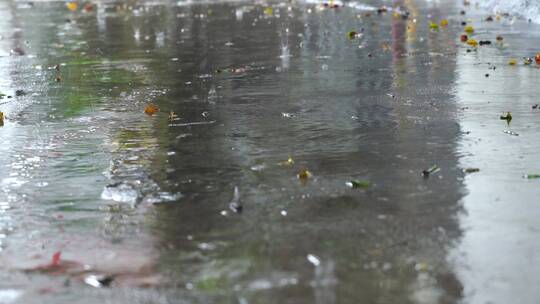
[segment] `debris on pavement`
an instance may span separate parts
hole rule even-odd
[[[369,181],[365,180],[352,180],[347,182],[346,181],[346,185],[351,188],[357,188],[366,189],[370,187],[371,185],[371,183]]]
[[[422,175],[427,178],[428,177],[432,174],[436,173],[436,172],[440,171],[440,168],[436,165],[432,165],[432,166],[427,169],[426,169],[422,171]]]
[[[159,107],[152,103],[150,103],[145,107],[144,111],[146,114],[151,116],[155,114],[160,111]]]

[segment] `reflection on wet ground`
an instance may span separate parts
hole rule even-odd
[[[0,2],[0,91],[7,95],[0,102],[7,119],[0,131],[0,267],[0,303],[331,303],[499,303],[508,303],[518,291],[521,303],[534,303],[535,293],[528,288],[536,270],[534,209],[535,181],[521,178],[524,173],[536,173],[533,159],[534,110],[536,67],[507,66],[508,57],[530,56],[521,34],[537,27],[505,17],[491,25],[480,21],[486,14],[466,6],[468,16],[460,16],[461,5],[406,0],[389,3],[377,1],[351,2],[336,9],[313,1],[284,3],[206,2],[102,2],[70,12],[62,2]],[[499,33],[508,38],[504,43],[469,51],[459,41],[462,20],[472,19],[479,38],[492,39]],[[448,18],[450,25],[430,31],[428,21]],[[509,127],[498,116],[508,110],[515,116]],[[143,114],[149,102],[161,108],[155,115]],[[434,164],[441,169],[425,177],[421,172]],[[481,171],[467,176],[461,169],[476,166]],[[359,189],[346,186],[352,180],[361,180]],[[384,4],[401,9],[376,12]],[[350,40],[348,31],[359,32]],[[520,133],[513,137],[502,130]]]

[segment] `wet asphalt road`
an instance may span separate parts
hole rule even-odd
[[[81,2],[73,13],[62,2],[0,2],[0,91],[13,97],[0,99],[0,110],[8,117],[0,131],[0,278],[0,303],[488,303],[534,303],[539,296],[534,284],[540,265],[535,253],[538,246],[538,181],[521,176],[540,173],[534,154],[540,149],[537,101],[539,68],[523,65],[521,57],[531,57],[540,49],[539,26],[508,16],[486,23],[488,12],[457,2],[401,1],[348,2],[344,7],[330,8],[316,2],[184,2],[156,1],[99,2],[85,8]],[[472,38],[492,41],[492,45],[475,48],[460,42],[464,20],[476,28]],[[160,112],[150,117],[143,112],[148,102],[158,105]],[[352,189],[345,184],[354,180],[369,182],[367,187]],[[428,21],[438,22],[446,18],[450,25],[431,30]],[[424,178],[422,171],[434,165],[441,169]],[[513,112],[510,124],[498,118],[505,111]],[[61,252],[60,262],[50,262],[54,252]],[[377,13],[383,5],[400,10]],[[305,169],[311,173],[307,179],[297,178]],[[353,40],[348,37],[349,30],[360,33]],[[480,172],[464,173],[466,168],[478,168]],[[516,67],[507,63],[516,57]]]

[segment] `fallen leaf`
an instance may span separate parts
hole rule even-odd
[[[272,16],[273,14],[273,9],[272,7],[268,7],[264,9],[264,14],[268,16]]]
[[[51,266],[56,266],[60,265],[61,251],[58,251],[53,254],[52,259]]]
[[[294,163],[294,161],[292,157],[290,155],[286,161],[282,161],[278,163],[281,166],[292,166]]]
[[[71,11],[76,11],[78,7],[78,6],[77,2],[73,2],[75,1],[71,2],[68,2],[66,5],[67,8]]]
[[[311,177],[312,175],[313,174],[304,167],[299,172],[297,176],[300,180],[307,181],[307,179]]]
[[[468,36],[464,34],[460,36],[460,41],[463,42],[467,42],[468,40]]]
[[[510,59],[508,63],[509,65],[514,66],[517,64],[517,60],[515,59]]]
[[[430,29],[434,30],[438,30],[439,28],[438,24],[433,22],[430,22],[429,25]]]
[[[4,124],[4,113],[0,111],[0,126],[3,126]]]
[[[444,27],[446,27],[449,23],[447,19],[444,19],[440,21],[440,25]]]
[[[153,103],[149,103],[145,108],[144,112],[148,115],[153,115],[161,110]]]
[[[540,52],[536,54],[535,59],[536,63],[539,65],[540,65]]]
[[[468,39],[467,42],[468,45],[475,47],[479,44],[478,43],[475,39]]]
[[[369,181],[365,180],[351,180],[353,181],[346,182],[346,185],[351,188],[360,188],[364,189],[369,188],[371,184]]]
[[[474,28],[473,27],[469,25],[470,26],[465,26],[464,30],[465,32],[470,34],[474,32]]]

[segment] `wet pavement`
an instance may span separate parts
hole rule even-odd
[[[487,11],[460,3],[403,0],[354,2],[335,8],[313,1],[273,2],[197,2],[149,1],[99,2],[70,11],[64,2],[27,2],[5,1],[0,3],[0,93],[0,110],[7,116],[0,130],[0,303],[507,303],[536,303],[535,280],[540,269],[536,197],[540,194],[539,180],[524,178],[523,174],[540,174],[534,154],[540,149],[537,101],[540,72],[535,63],[526,67],[521,58],[534,56],[540,48],[540,26],[508,15],[486,22]],[[464,20],[476,28],[472,38],[492,41],[492,45],[472,47],[460,42]],[[154,116],[143,113],[150,102],[161,108]],[[450,23],[433,31],[428,23],[445,19]],[[422,171],[435,164],[440,170],[423,177]],[[509,123],[499,117],[510,110],[513,118]],[[350,188],[347,183],[359,179],[359,188]],[[386,4],[388,12],[376,11]],[[359,32],[352,40],[348,32]],[[480,172],[463,172],[476,167]]]

